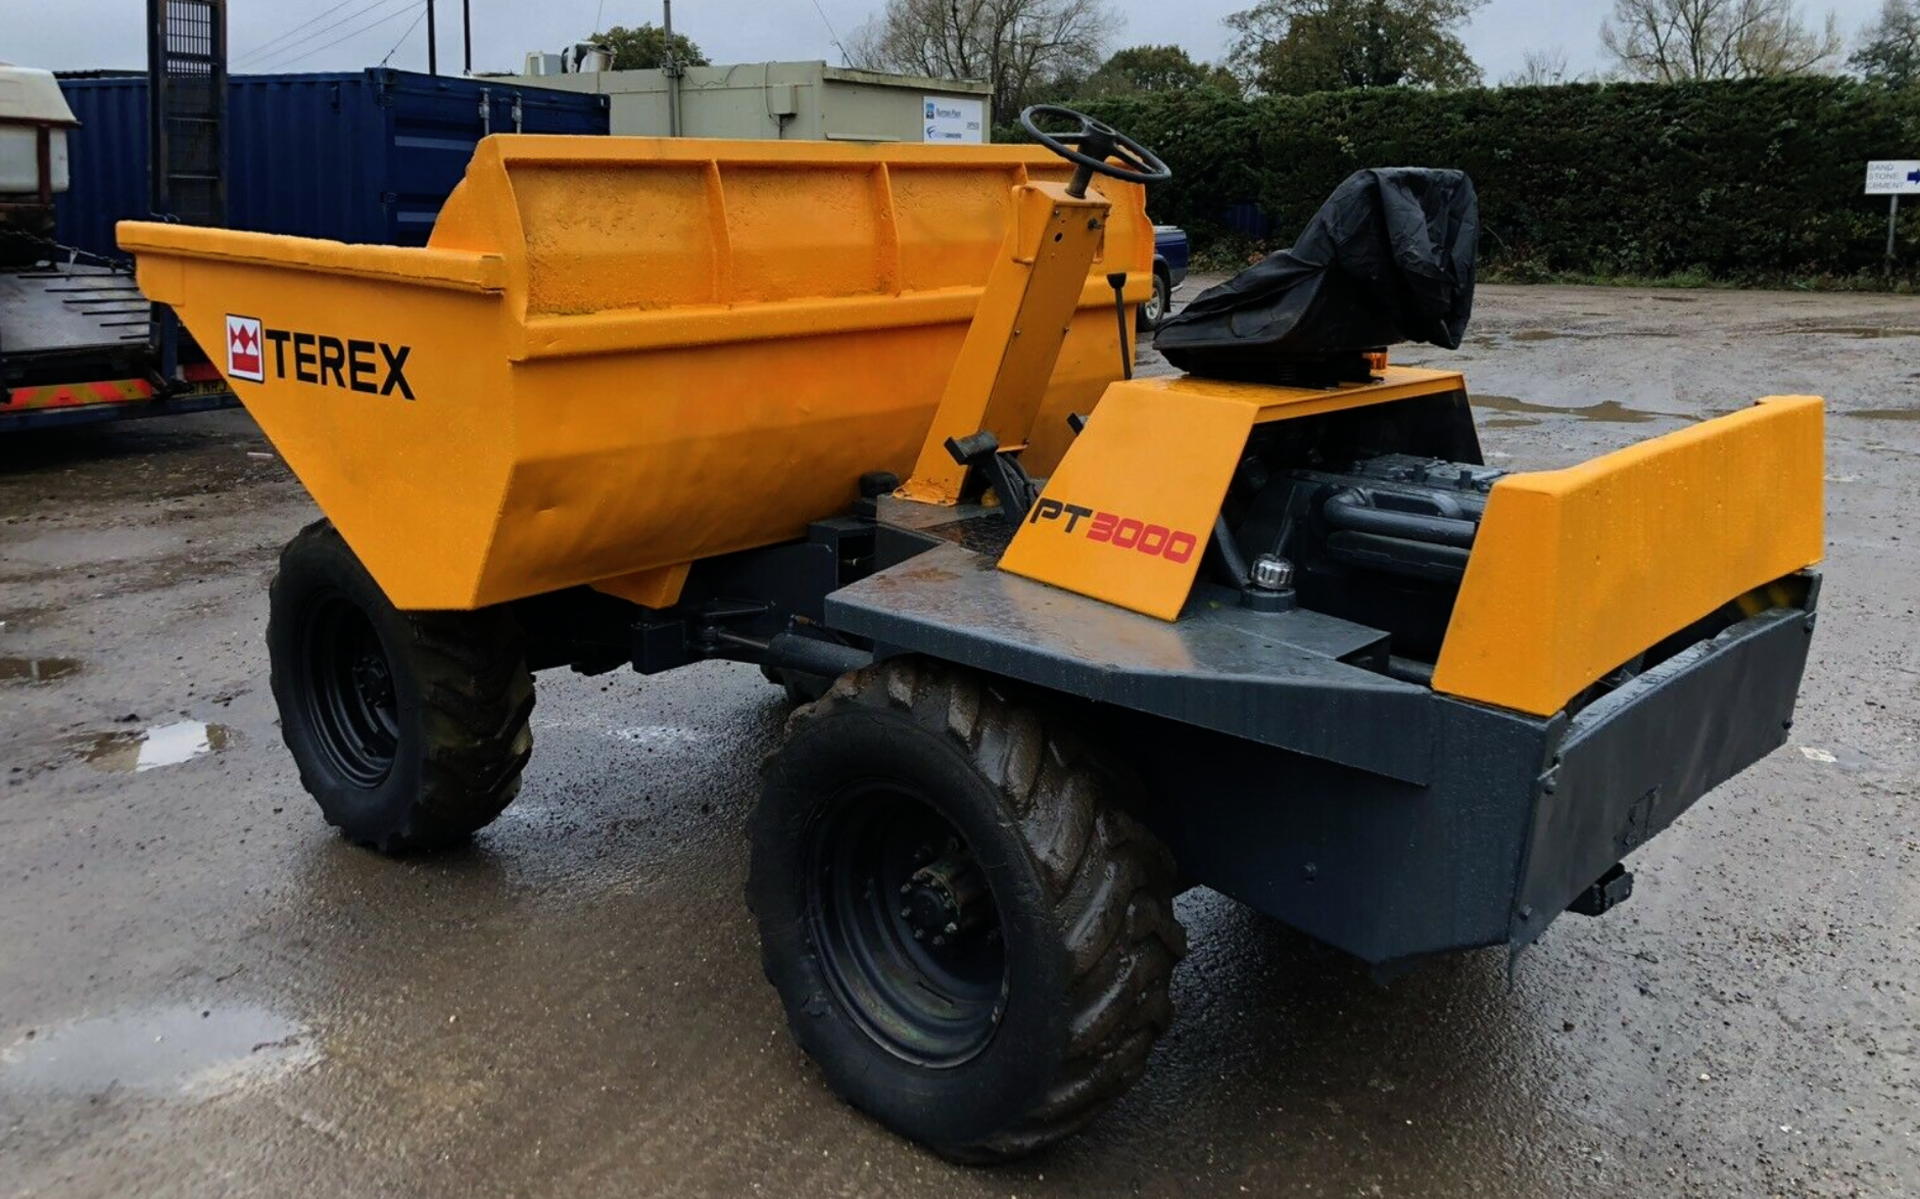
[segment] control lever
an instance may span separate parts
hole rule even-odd
[[[1125,271],[1107,274],[1106,279],[1114,294],[1116,316],[1118,327],[1120,353],[1124,379],[1131,380],[1133,376],[1133,354],[1129,342],[1123,292],[1127,277]]]
[[[1039,488],[1027,473],[1014,452],[1002,452],[994,434],[984,430],[964,438],[948,438],[944,446],[958,464],[984,472],[988,482],[998,497],[1002,513],[1016,527],[1022,523],[1039,494]]]

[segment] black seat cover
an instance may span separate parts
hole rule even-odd
[[[1479,224],[1476,194],[1470,179],[1461,171],[1393,168],[1358,171],[1338,187],[1289,250],[1281,251],[1196,297],[1157,331],[1155,345],[1173,365],[1193,373],[1258,378],[1266,366],[1336,356],[1406,342],[1425,342],[1453,350],[1461,344],[1471,314]]]

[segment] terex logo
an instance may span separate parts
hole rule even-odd
[[[257,319],[229,314],[226,319],[226,333],[228,352],[228,375],[255,382],[263,382],[261,321]]]
[[[1027,523],[1036,524],[1042,521],[1064,521],[1062,532],[1068,535],[1079,533],[1091,541],[1108,544],[1117,549],[1131,550],[1177,564],[1189,562],[1200,543],[1195,534],[1055,499],[1041,498],[1033,505]]]
[[[404,372],[412,347],[360,339],[342,339],[328,335],[264,327],[260,319],[231,315],[227,317],[228,375],[245,380],[263,383],[265,376],[265,343],[271,343],[275,377],[284,379],[290,376],[299,382],[385,396],[397,393],[409,401],[416,398]]]

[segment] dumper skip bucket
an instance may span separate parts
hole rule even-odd
[[[1067,166],[1035,146],[948,147],[499,135],[482,142],[424,249],[361,245],[142,222],[118,226],[147,297],[171,305],[397,607],[460,610],[588,583],[644,603],[671,604],[688,562],[801,536],[808,522],[847,509],[863,473],[910,469],[1006,232],[1013,186],[1030,179],[1065,179]],[[1107,273],[1126,270],[1130,305],[1150,292],[1153,238],[1140,187],[1100,180],[1113,214],[1054,374],[1027,463],[1043,474],[1065,449],[1067,413],[1089,410],[1122,366]]]

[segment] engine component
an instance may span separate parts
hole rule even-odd
[[[1348,472],[1332,473],[1306,470],[1287,472],[1281,480],[1297,494],[1289,497],[1288,510],[1304,509],[1308,518],[1299,534],[1317,543],[1322,557],[1348,566],[1412,579],[1457,584],[1461,578],[1492,486],[1505,472],[1495,468],[1393,454],[1357,461]],[[1275,552],[1288,553],[1292,547],[1282,546]]]

